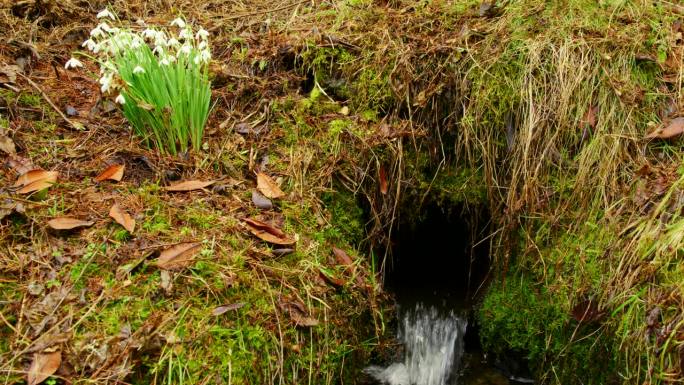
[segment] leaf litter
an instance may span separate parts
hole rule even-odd
[[[105,169],[102,173],[98,175],[95,179],[98,183],[106,180],[121,181],[124,175],[125,165],[121,164],[113,164]]]
[[[136,225],[135,220],[125,211],[117,204],[114,204],[111,208],[109,212],[109,216],[126,229],[129,233],[133,233]]]
[[[202,244],[198,242],[186,242],[177,244],[161,252],[160,256],[156,259],[156,264],[160,269],[167,270],[181,270],[193,264],[195,256],[200,250]]]

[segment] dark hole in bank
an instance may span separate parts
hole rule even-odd
[[[398,317],[402,318],[402,312],[415,308],[419,303],[436,309],[443,314],[455,313],[468,321],[463,340],[464,352],[457,370],[459,374],[451,377],[445,384],[517,384],[516,379],[528,380],[529,376],[526,364],[519,354],[512,353],[506,357],[487,357],[482,350],[475,308],[485,291],[490,274],[490,214],[487,207],[479,206],[454,205],[446,207],[435,202],[423,205],[418,214],[400,219],[391,237],[391,246],[384,267],[384,287],[395,295],[398,309]]]

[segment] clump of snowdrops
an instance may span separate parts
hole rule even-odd
[[[201,27],[196,31],[180,17],[172,21],[169,28],[147,26],[140,19],[136,28],[115,27],[109,24],[118,23],[117,17],[108,10],[102,10],[96,17],[102,21],[90,33],[90,37],[81,45],[91,53],[80,52],[82,56],[95,60],[100,68],[99,82],[102,94],[110,96],[122,106],[123,113],[134,129],[148,144],[152,143],[162,152],[174,154],[187,151],[190,144],[196,151],[201,147],[203,134],[209,111],[211,94],[207,68],[211,57],[208,38],[210,34]],[[78,59],[72,58],[65,64],[66,69],[84,66]]]

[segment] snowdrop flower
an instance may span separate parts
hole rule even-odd
[[[74,68],[83,67],[83,63],[81,62],[77,59],[72,57],[67,61],[65,65],[65,69]]]
[[[161,66],[162,65],[166,66],[170,65],[169,59],[168,61],[165,57],[164,59],[163,59],[159,62]]]
[[[145,21],[142,19],[140,18],[135,21],[135,22],[137,25],[144,26],[146,25]]]
[[[211,54],[209,50],[202,50],[200,54],[201,59],[203,62],[207,63],[209,62],[211,58]]]
[[[160,46],[164,46],[168,45],[165,32],[160,31],[158,32],[157,32],[154,38],[155,42],[155,45]]]
[[[123,95],[121,94],[120,94],[115,98],[115,102],[124,105],[126,101]]]
[[[175,47],[179,46],[180,44],[180,43],[177,39],[173,38],[170,38],[167,42],[168,46]]]
[[[179,18],[174,19],[170,24],[172,26],[177,26],[180,28],[185,28],[186,24],[184,20],[179,17]]]
[[[155,48],[153,50],[153,54],[162,55],[163,55],[164,51],[163,47],[159,46],[155,46]]]
[[[183,54],[188,55],[190,54],[192,50],[192,46],[185,44],[187,45],[183,45],[178,52],[178,55]]]
[[[140,66],[136,66],[133,70],[133,73],[136,74],[140,74],[145,73],[145,69],[144,68]]]
[[[100,37],[105,36],[105,35],[100,25],[98,25],[90,32],[90,36],[95,37]]]
[[[113,74],[109,73],[100,78],[99,82],[101,85],[101,93],[105,93],[112,88]]]
[[[203,28],[200,27],[200,28],[196,34],[196,38],[205,40],[208,38],[209,34],[209,32]]]
[[[179,38],[184,39],[191,39],[193,38],[193,34],[191,29],[190,28],[186,28],[186,29],[181,30],[179,34]]]
[[[109,33],[114,31],[112,29],[107,23],[102,22],[104,23],[100,23],[96,28],[99,28],[105,32]]]
[[[156,37],[157,33],[154,29],[148,28],[142,32],[142,35],[147,39],[151,39]]]
[[[137,36],[131,41],[130,46],[130,48],[135,49],[139,48],[141,47],[143,43],[139,37]]]
[[[205,41],[201,41],[198,46],[198,49],[201,50],[205,49],[207,46],[207,42]]]
[[[81,46],[86,48],[90,51],[93,51],[97,45],[97,43],[95,43],[95,41],[89,38],[90,39],[85,40]]]
[[[113,20],[115,20],[115,16],[107,9],[103,9],[103,10],[99,12],[96,16],[98,19],[105,18],[109,18]]]

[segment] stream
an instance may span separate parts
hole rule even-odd
[[[523,360],[514,356],[495,359],[486,355],[481,349],[474,311],[478,292],[484,285],[489,267],[489,248],[470,231],[472,223],[456,210],[447,212],[434,205],[426,208],[424,219],[420,222],[401,225],[394,237],[391,264],[388,268],[384,283],[387,290],[393,293],[397,304],[396,340],[399,346],[394,361],[366,367],[364,373],[374,379],[375,383],[391,385],[504,385],[533,384]],[[486,234],[484,227],[481,233]]]

